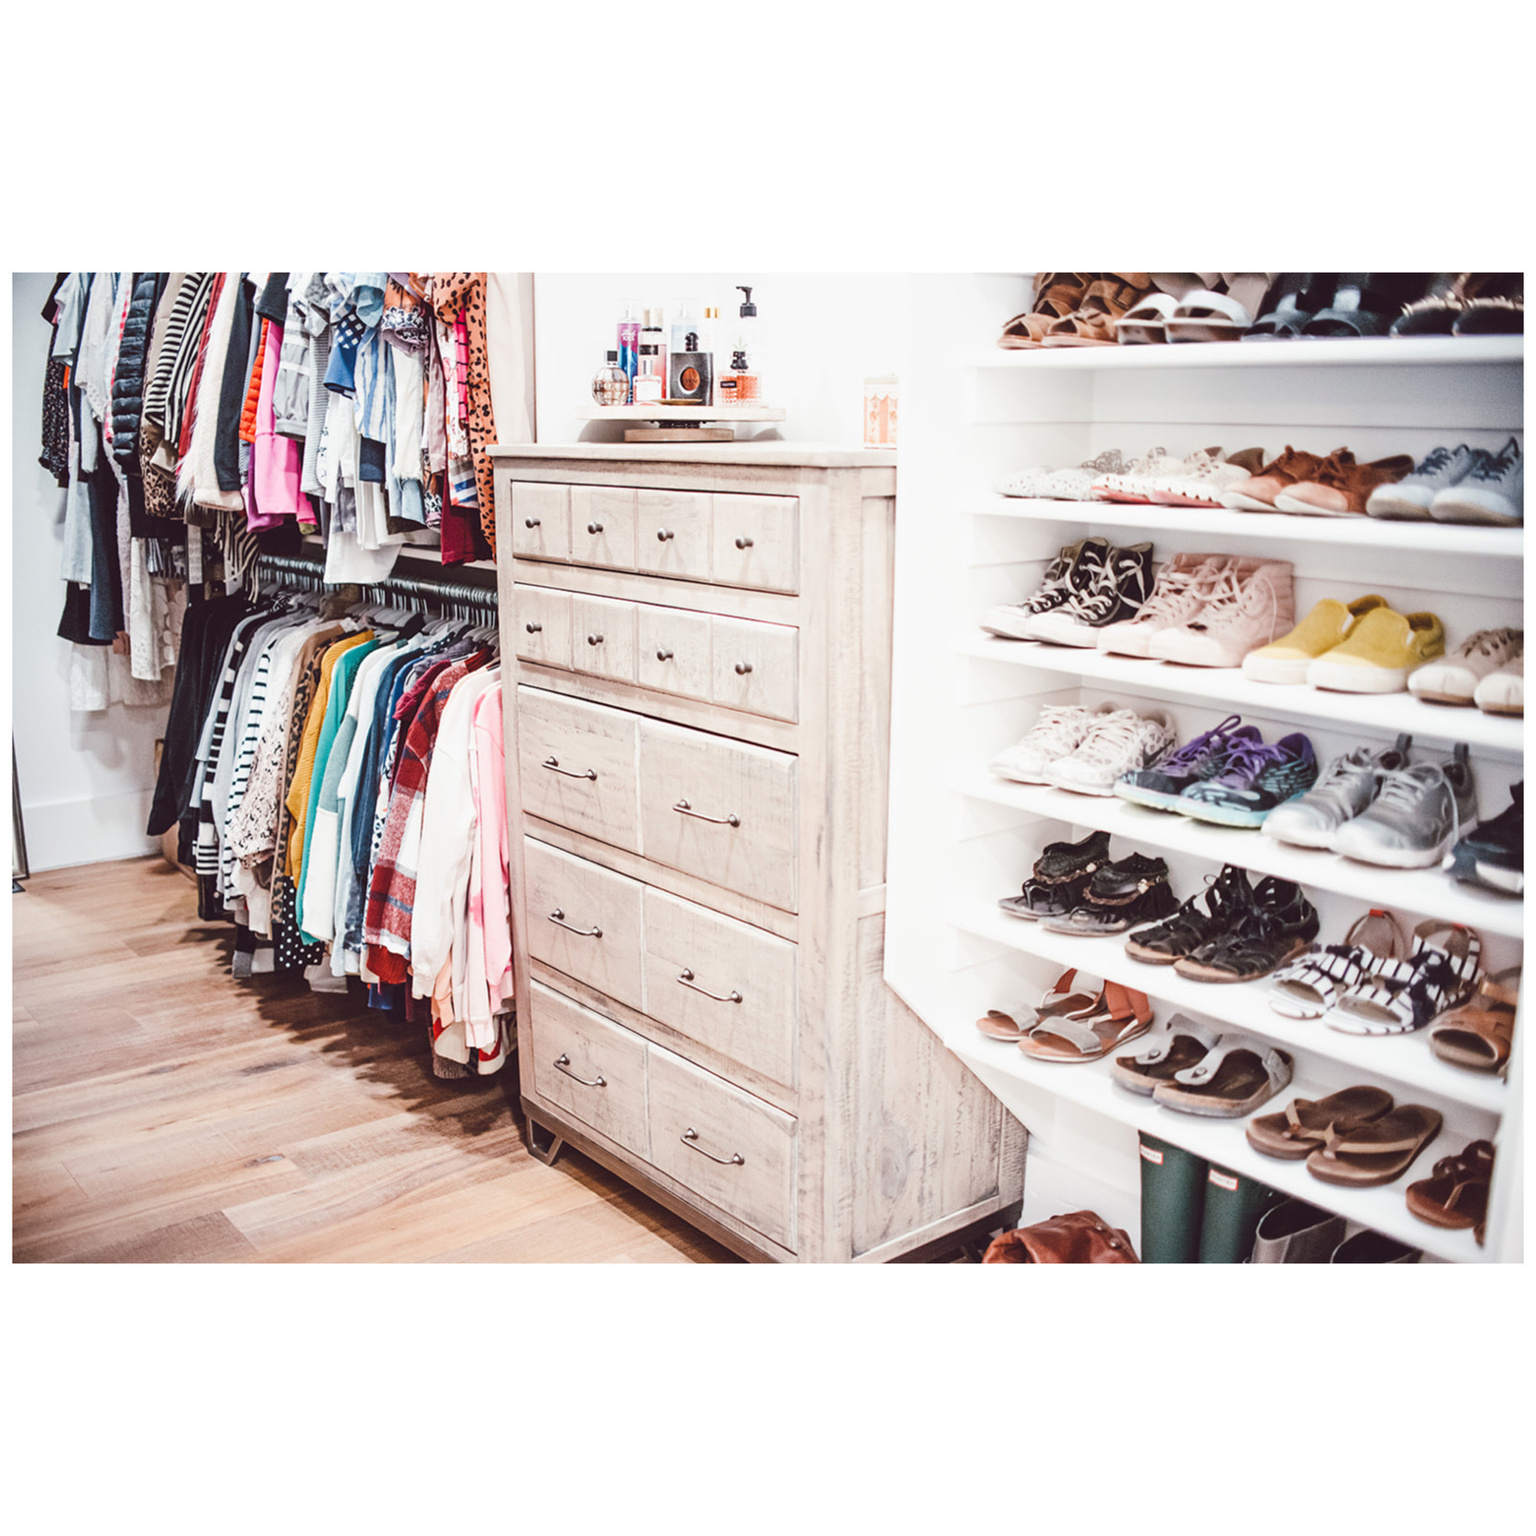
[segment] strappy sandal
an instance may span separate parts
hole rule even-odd
[[[1407,959],[1382,962],[1369,979],[1348,989],[1325,1017],[1325,1024],[1341,1033],[1368,1035],[1408,1033],[1423,1027],[1438,1015],[1460,1005],[1471,993],[1478,978],[1481,941],[1475,931],[1464,925],[1429,919],[1415,929],[1413,951]]]
[[[1353,924],[1341,945],[1315,946],[1274,973],[1269,1006],[1281,1016],[1296,1019],[1319,1019],[1336,1006],[1342,990],[1356,987],[1372,977],[1381,964],[1402,959],[1407,951],[1407,939],[1395,915],[1374,908]]]
[[[1349,1187],[1366,1188],[1388,1184],[1401,1177],[1440,1130],[1443,1122],[1440,1111],[1421,1105],[1400,1105],[1382,1117],[1348,1132],[1336,1131],[1328,1133],[1321,1148],[1310,1153],[1306,1161],[1307,1170],[1323,1182]]]
[[[1495,1150],[1488,1140],[1472,1141],[1460,1154],[1437,1160],[1430,1178],[1410,1183],[1405,1192],[1405,1203],[1410,1213],[1426,1223],[1450,1230],[1472,1229],[1479,1245],[1483,1245]]]
[[[1110,273],[1088,286],[1075,311],[1053,322],[1047,330],[1042,343],[1048,347],[1116,344],[1114,323],[1147,295],[1150,285],[1149,273]]]
[[[1377,1086],[1353,1086],[1314,1101],[1296,1098],[1281,1112],[1256,1117],[1246,1128],[1247,1141],[1257,1152],[1280,1159],[1302,1160],[1324,1145],[1331,1134],[1346,1135],[1390,1112],[1395,1105],[1391,1095]]]
[[[1034,1059],[1066,1063],[1094,1061],[1149,1031],[1153,1017],[1147,995],[1109,981],[1104,988],[1093,1013],[1043,1018],[1019,1041],[1020,1050]]]
[[[1293,1075],[1293,1062],[1289,1054],[1251,1037],[1238,1034],[1223,1035],[1199,1063],[1173,1075],[1173,1079],[1157,1084],[1153,1095],[1155,1103],[1180,1112],[1210,1117],[1235,1118],[1250,1113],[1288,1085]]]
[[[1037,878],[1026,879],[1020,896],[999,899],[998,908],[1012,916],[1033,921],[1064,916],[1082,904],[1090,877],[1086,874],[1061,881],[1048,881]]]
[[[1178,309],[1179,300],[1167,292],[1154,292],[1142,300],[1113,323],[1116,341],[1121,345],[1166,343],[1166,321]]]
[[[1049,1018],[1093,1013],[1098,1008],[1103,986],[1097,985],[1090,990],[1081,990],[1076,986],[1077,969],[1066,970],[1044,995],[1027,1023],[1022,1024],[1001,1010],[991,1009],[976,1022],[978,1030],[989,1038],[1017,1043],[1027,1036],[1039,1023]]]
[[[1082,300],[1090,282],[1090,274],[1064,273],[1042,273],[1037,276],[1035,301],[1031,310],[1015,316],[1006,323],[997,344],[1003,349],[1026,349],[1040,346],[1048,328],[1055,321],[1072,314]]]
[[[1214,1029],[1198,1024],[1181,1014],[1174,1014],[1151,1038],[1141,1051],[1131,1056],[1116,1057],[1111,1068],[1114,1080],[1129,1091],[1150,1097],[1159,1083],[1171,1080],[1177,1073],[1197,1064],[1214,1048],[1219,1035]]]
[[[1480,1072],[1506,1074],[1511,1052],[1515,1013],[1519,995],[1520,967],[1512,967],[1482,980],[1475,995],[1467,1002],[1438,1016],[1428,1033],[1433,1054],[1452,1065]]]

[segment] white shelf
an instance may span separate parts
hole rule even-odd
[[[1234,537],[1268,537],[1315,544],[1386,548],[1478,559],[1523,558],[1523,528],[1390,521],[1366,517],[1311,517],[1281,513],[1252,513],[1223,509],[1015,497],[979,491],[962,499],[962,509],[972,514],[1079,525],[1098,524],[1150,531],[1158,530],[1200,533],[1214,549]]]
[[[1274,342],[1235,342],[1063,347],[980,351],[973,355],[969,366],[979,369],[1156,369],[1416,365],[1523,364],[1523,336],[1393,338],[1389,337],[1298,339]]]
[[[1178,975],[1173,967],[1143,964],[1126,955],[1124,935],[1088,936],[1052,933],[1038,922],[1012,917],[984,900],[959,903],[950,912],[955,927],[986,940],[1138,990],[1177,1009],[1202,1014],[1222,1024],[1345,1064],[1372,1079],[1383,1078],[1483,1112],[1502,1115],[1509,1101],[1508,1085],[1498,1078],[1461,1070],[1438,1059],[1431,1050],[1425,1030],[1392,1036],[1353,1036],[1329,1029],[1323,1022],[1288,1019],[1269,1008],[1269,980],[1226,985],[1197,982]],[[1159,1022],[1170,1010],[1158,1009]]]
[[[400,547],[401,555],[420,559],[442,565],[441,546],[416,545],[406,544]],[[495,560],[476,560],[447,566],[446,570],[481,570],[496,571]],[[324,553],[324,540],[317,534],[302,536],[305,547]]]
[[[1109,689],[1124,689],[1155,697],[1200,699],[1219,709],[1238,708],[1299,721],[1339,722],[1378,736],[1391,737],[1406,731],[1418,739],[1449,743],[1464,742],[1475,749],[1514,759],[1523,755],[1523,718],[1489,715],[1473,707],[1459,708],[1424,703],[1407,692],[1383,695],[1354,694],[1315,689],[1302,685],[1273,685],[1253,682],[1239,669],[1205,668],[1108,654],[1092,649],[1013,640],[978,633],[962,638],[956,649],[965,656],[1063,673]]]
[[[576,419],[643,422],[676,423],[727,421],[744,422],[777,422],[786,419],[786,409],[768,406],[750,405],[670,406],[658,404],[617,406],[592,406],[579,408],[573,413]]]
[[[1224,827],[1134,804],[1115,796],[1082,795],[1049,786],[1018,783],[999,778],[982,766],[966,764],[952,770],[948,787],[964,795],[1066,823],[1109,832],[1136,845],[1189,854],[1217,864],[1230,862],[1251,871],[1358,898],[1368,906],[1382,905],[1385,890],[1393,906],[1473,927],[1480,933],[1522,938],[1524,930],[1523,901],[1460,883],[1440,869],[1393,869],[1354,861],[1328,851],[1285,845],[1255,829]]]

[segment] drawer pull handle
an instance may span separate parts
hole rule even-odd
[[[738,1152],[727,1158],[718,1157],[698,1144],[698,1132],[689,1126],[679,1138],[687,1145],[717,1164],[726,1165],[745,1166],[745,1159]]]
[[[579,936],[602,938],[602,931],[601,926],[594,925],[588,929],[580,929],[565,920],[563,909],[557,908],[547,916],[549,921]]]
[[[587,643],[591,646],[596,646],[602,644],[604,639],[603,634],[589,634],[587,637]]]
[[[753,547],[754,542],[752,538],[747,536],[741,536],[736,538],[734,542],[737,549],[742,550]]]
[[[530,634],[541,632],[543,627],[541,623],[529,622],[525,624],[525,630]]]
[[[543,761],[541,766],[566,776],[596,781],[598,776],[595,770],[588,769],[580,771],[564,768],[559,765],[557,757],[552,756]]]
[[[541,518],[525,518],[525,527],[531,529],[541,525]]]
[[[721,817],[707,815],[694,810],[685,798],[675,803],[673,807],[674,811],[712,823],[728,825],[732,827],[739,827],[740,823],[739,817],[733,814]]]
[[[679,983],[716,1001],[723,1001],[739,1004],[743,1001],[742,995],[734,989],[727,994],[716,994],[696,983],[692,969],[685,968],[677,978]]]
[[[748,662],[738,662],[734,668],[737,675],[745,675],[751,673],[753,669],[752,664]]]
[[[590,522],[587,526],[588,533],[595,535],[603,532],[603,525],[596,522]]]
[[[563,1053],[553,1061],[553,1065],[565,1075],[584,1086],[607,1087],[606,1079],[600,1074],[590,1081],[581,1077],[570,1069],[570,1060],[567,1053]]]
[[[656,653],[656,659],[659,661],[666,661],[672,659],[674,654],[672,650],[659,649]]]
[[[665,542],[674,538],[674,531],[662,528],[657,531],[657,539],[661,542]]]

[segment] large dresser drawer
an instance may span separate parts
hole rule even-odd
[[[530,956],[638,1010],[643,1010],[642,955],[642,886],[635,881],[530,838],[524,838],[525,856],[527,941]]]
[[[646,1043],[630,1032],[535,982],[532,987],[531,1025],[534,1088],[539,1097],[643,1158],[648,1156]],[[528,1064],[520,1063],[520,1071],[527,1072]]]
[[[636,774],[636,747],[639,719],[635,715],[521,685],[518,690],[518,743],[523,809],[530,814],[634,852],[640,852]]]

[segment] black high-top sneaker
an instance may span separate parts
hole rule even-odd
[[[1077,573],[1091,571],[1105,562],[1109,551],[1108,539],[1095,535],[1061,548],[1058,555],[1046,568],[1040,586],[1024,603],[999,605],[988,610],[980,617],[980,627],[993,635],[1014,639],[1030,638],[1029,627],[1038,616],[1051,611],[1066,601],[1087,578]]]
[[[1298,884],[1268,876],[1253,889],[1251,903],[1229,930],[1174,963],[1178,974],[1194,980],[1221,983],[1236,983],[1264,977],[1307,948],[1318,936],[1319,915]]]
[[[1171,965],[1227,932],[1234,930],[1253,903],[1252,891],[1246,871],[1227,863],[1205,889],[1192,896],[1166,921],[1144,929],[1127,939],[1125,947],[1128,956],[1145,964]]]
[[[1074,569],[1072,581],[1073,592],[1062,603],[1030,620],[1029,637],[1052,643],[1094,648],[1101,628],[1136,617],[1152,588],[1152,544],[1143,543],[1132,546],[1108,549],[1101,560],[1088,567],[1081,561]]]

